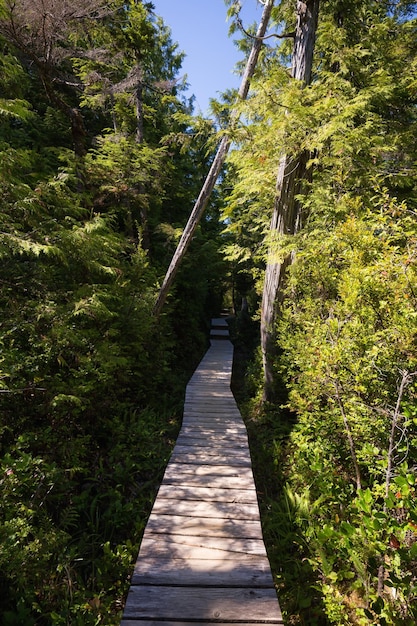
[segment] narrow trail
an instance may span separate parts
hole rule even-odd
[[[230,388],[233,348],[228,338],[227,324],[221,317],[212,322],[211,346],[187,386],[182,427],[146,527],[132,579],[121,626],[174,626],[238,623],[242,626],[283,623],[263,540],[246,430]]]

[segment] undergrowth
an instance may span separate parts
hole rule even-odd
[[[21,437],[1,459],[2,498],[0,504],[0,621],[5,626],[22,626],[119,624],[123,602],[128,590],[132,565],[136,557],[140,540],[179,428],[180,402],[170,410],[149,408],[140,410],[131,409],[107,419],[100,443],[85,435],[71,438],[67,443],[67,463],[56,457],[56,450],[46,447],[48,434],[40,430]]]
[[[258,325],[246,316],[239,316],[229,323],[235,350],[232,383],[232,388],[247,427],[254,475],[260,509],[264,539],[285,623],[289,625],[310,626],[324,626],[328,624],[320,594],[316,589],[317,578],[308,562],[308,553],[300,528],[300,518],[308,519],[308,502],[292,492],[287,482],[286,468],[291,461],[291,452],[288,445],[289,439],[294,423],[294,417],[287,411],[276,406],[261,405],[255,395],[260,387],[259,374],[261,370],[259,353],[257,347]],[[285,388],[281,387],[282,404],[285,399]]]

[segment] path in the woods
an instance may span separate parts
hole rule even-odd
[[[282,624],[282,618],[263,541],[256,493],[253,477],[246,430],[230,389],[233,348],[229,340],[226,322],[221,318],[213,320],[211,346],[187,386],[182,427],[147,525],[136,564],[121,626],[184,626],[188,624],[228,624],[237,622],[242,626],[250,626],[257,623]]]

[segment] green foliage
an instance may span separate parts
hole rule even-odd
[[[38,63],[35,35],[30,25],[20,33],[24,40],[16,43],[5,26],[6,12],[1,14],[0,92],[0,306],[0,480],[2,491],[0,507],[0,622],[6,626],[118,624],[140,538],[177,431],[181,402],[186,379],[206,348],[209,316],[220,308],[226,270],[217,250],[219,200],[214,200],[187,261],[167,314],[158,321],[151,315],[160,277],[165,271],[176,235],[184,224],[211,156],[206,151],[213,124],[201,119],[191,123],[189,105],[179,98],[183,85],[175,80],[182,58],[171,39],[169,29],[154,15],[151,3],[114,3],[78,26],[68,21],[43,34],[51,39],[51,65]],[[144,136],[138,142],[135,94],[142,87]],[[10,5],[21,19],[25,2]],[[32,2],[29,18],[43,19]],[[88,16],[99,2],[83,6]]]
[[[264,491],[265,527],[284,609],[295,623],[374,624],[413,624],[416,619],[416,511],[415,468],[417,463],[415,405],[417,285],[416,280],[416,82],[416,21],[409,16],[410,4],[362,1],[354,2],[322,2],[312,84],[304,89],[288,77],[288,44],[265,56],[262,76],[252,84],[252,96],[242,110],[248,125],[236,132],[236,150],[231,157],[233,187],[225,205],[228,257],[240,268],[258,278],[268,249],[274,248],[277,260],[293,257],[279,318],[275,370],[285,384],[288,397],[281,393],[281,407],[251,408],[253,441],[264,448],[257,470]],[[313,176],[300,198],[303,229],[295,236],[284,235],[272,241],[267,233],[275,192],[275,177],[281,155],[294,156],[307,151]],[[282,3],[276,15],[291,30],[288,10],[292,3]],[[256,397],[262,382],[251,375],[252,394]],[[314,615],[305,608],[323,605],[324,612]],[[286,437],[278,436],[287,420]],[[274,497],[268,496],[275,479]],[[303,598],[295,604],[301,586]]]
[[[415,404],[415,388],[411,383],[400,396],[401,372],[415,372],[416,308],[416,279],[413,249],[416,236],[414,215],[403,205],[389,198],[386,189],[374,195],[372,208],[361,217],[348,217],[331,231],[319,229],[317,221],[311,233],[305,231],[299,238],[295,263],[288,286],[288,301],[281,325],[280,342],[285,354],[282,364],[290,389],[289,406],[300,417],[291,437],[294,450],[290,482],[300,491],[308,483],[311,502],[319,501],[324,509],[307,532],[315,556],[310,560],[323,576],[323,590],[330,602],[335,587],[339,588],[340,602],[352,612],[351,620],[359,619],[360,606],[368,610],[381,598],[387,623],[395,613],[411,620],[415,592],[414,579],[415,560],[410,549],[415,543],[415,534],[409,525],[415,514],[416,504],[413,493],[399,508],[392,495],[407,468],[401,465],[406,460],[412,465],[416,456],[416,425],[406,417],[402,407]],[[382,567],[388,579],[409,579],[406,592],[380,595]],[[362,488],[354,496],[358,472]],[[390,550],[390,536],[400,543]],[[348,589],[362,599],[349,599]]]
[[[57,455],[51,448],[51,430],[43,429],[36,432],[36,447],[43,450],[43,457],[27,452],[33,445],[27,436],[19,438],[12,451],[2,457],[1,468],[3,497],[0,510],[2,614],[2,622],[11,625],[36,623],[63,624],[117,624],[120,620],[121,601],[128,589],[131,560],[136,557],[138,543],[160,478],[169,454],[177,425],[174,415],[139,410],[121,413],[102,422],[101,441],[94,446],[74,437],[66,445],[80,452],[84,446],[85,457],[62,464],[50,458]]]

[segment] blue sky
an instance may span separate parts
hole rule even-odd
[[[229,24],[226,20],[226,6],[223,0],[152,0],[155,6],[155,13],[161,16],[172,31],[172,39],[179,44],[179,49],[187,54],[183,64],[182,73],[187,75],[190,86],[190,94],[196,95],[195,108],[196,112],[208,113],[209,99],[219,97],[219,93],[229,88],[238,87],[241,79],[233,73],[236,62],[242,59],[242,55],[228,35]],[[241,15],[245,26],[259,21],[262,14],[262,5],[256,0],[241,0],[242,6],[242,11]]]

